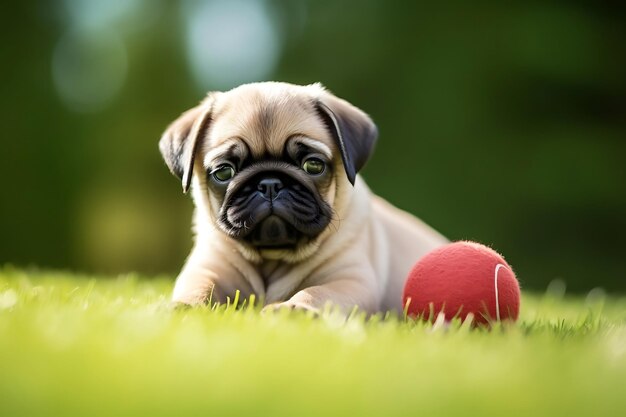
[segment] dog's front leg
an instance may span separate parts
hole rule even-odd
[[[373,271],[365,271],[361,270],[352,272],[348,271],[344,274],[332,276],[334,280],[304,288],[299,291],[288,300],[284,302],[274,303],[265,307],[263,311],[271,311],[285,308],[311,311],[317,314],[328,304],[338,309],[345,314],[349,314],[356,306],[359,310],[371,313],[378,311],[380,302],[380,292],[376,287]]]
[[[248,282],[242,277],[240,272],[220,256],[208,257],[203,253],[199,254],[192,252],[184,267],[177,278],[173,291],[172,300],[173,304],[200,305],[209,303],[226,303],[227,298],[234,299],[236,291],[241,291],[240,299],[245,299],[253,292]]]
[[[176,279],[172,297],[172,303],[176,304],[193,305],[199,305],[206,304],[210,302],[220,302],[223,296],[217,287],[216,282],[217,274],[212,270],[194,265],[187,264]]]

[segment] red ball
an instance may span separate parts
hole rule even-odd
[[[520,303],[520,288],[514,273],[503,257],[493,250],[479,243],[464,241],[460,241],[443,246],[432,251],[420,259],[409,273],[403,292],[403,306],[408,306],[407,311],[409,316],[433,321],[440,312],[444,313],[446,321],[458,317],[464,320],[469,313],[473,313],[475,324],[486,324],[499,320],[517,320]]]

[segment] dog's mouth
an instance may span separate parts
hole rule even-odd
[[[272,214],[258,224],[247,238],[251,244],[260,249],[287,249],[296,245],[299,239],[300,233],[291,225],[277,215]]]

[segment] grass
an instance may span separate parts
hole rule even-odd
[[[348,416],[462,415],[467,416],[617,416],[626,414],[626,298],[607,297],[597,292],[581,298],[524,294],[520,321],[514,326],[486,331],[455,325],[445,328],[381,317],[366,321],[359,314],[345,321],[330,313],[317,320],[302,314],[259,315],[258,309],[204,308],[173,312],[166,307],[173,280],[165,278],[145,279],[132,275],[108,279],[60,273],[27,272],[7,267],[0,269],[0,416],[39,415],[121,416],[126,415],[167,416],[197,415]]]

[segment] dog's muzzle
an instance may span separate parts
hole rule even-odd
[[[271,206],[269,215],[256,226],[251,236],[251,243],[256,246],[263,247],[279,247],[290,246],[296,244],[298,239],[298,232],[282,218],[273,213],[273,206],[274,202],[279,196],[284,187],[283,181],[279,178],[275,177],[267,177],[260,180],[257,185],[257,190]]]
[[[285,172],[273,171],[275,172],[260,172],[252,176],[230,193],[224,204],[226,208],[220,218],[229,234],[236,238],[243,239],[258,248],[282,248],[293,247],[302,239],[316,237],[330,221],[330,211],[324,202],[320,200],[314,191]]]

